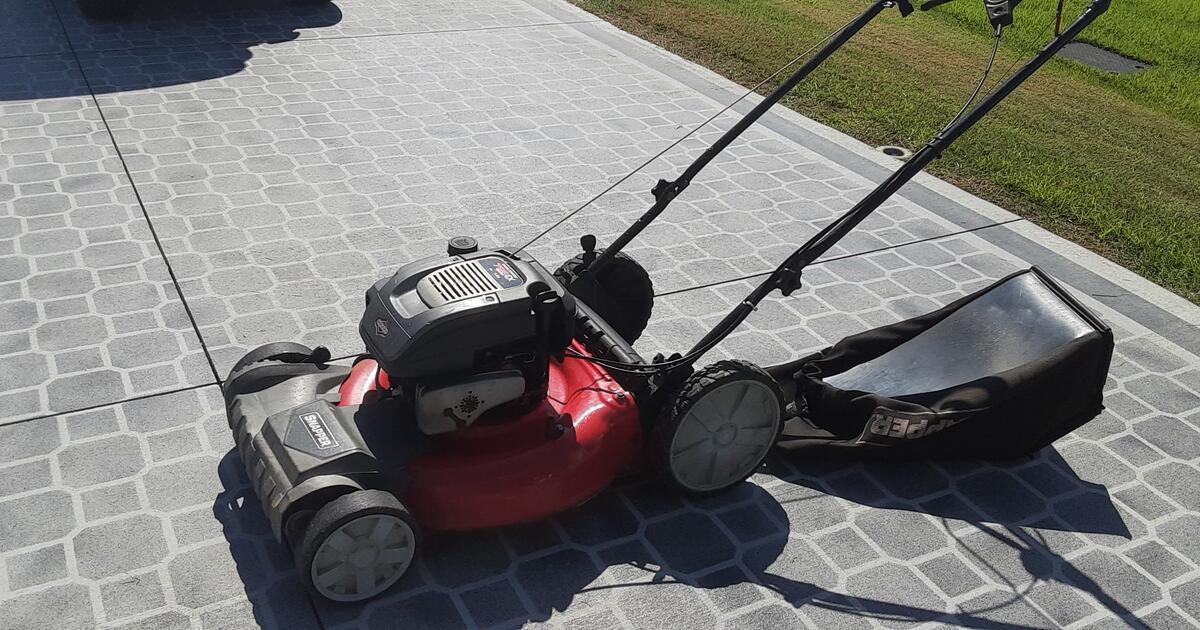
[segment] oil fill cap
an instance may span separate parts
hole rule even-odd
[[[449,239],[447,246],[447,253],[451,256],[456,256],[478,252],[479,248],[477,241],[473,238],[468,236],[456,236]]]

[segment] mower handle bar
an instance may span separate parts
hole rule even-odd
[[[606,265],[664,211],[668,205],[689,186],[694,177],[764,114],[886,8],[897,7],[902,16],[908,16],[914,11],[912,0],[875,0],[862,14],[837,31],[826,44],[721,136],[674,181],[659,180],[652,190],[655,203],[601,252],[594,253],[594,240],[582,241],[586,255],[583,263],[575,272],[575,278],[572,283],[584,280]],[[1012,23],[1011,10],[1022,0],[983,0],[993,26],[1000,20],[1006,25]],[[952,0],[930,0],[921,8],[925,10]]]
[[[651,191],[654,198],[654,204],[600,253],[592,254],[591,249],[585,244],[585,252],[594,258],[577,270],[574,282],[583,280],[608,263],[631,241],[662,213],[670,203],[688,187],[694,177],[765,113],[886,8],[896,6],[905,17],[913,11],[911,0],[875,0],[864,12],[841,29],[819,50],[729,129],[716,141],[674,181],[660,180]]]
[[[1067,29],[1047,43],[1036,56],[998,86],[970,111],[950,124],[852,208],[822,230],[794,252],[689,351],[686,356],[697,358],[739,326],[766,296],[778,288],[786,296],[799,287],[801,272],[882,205],[889,198],[943,152],[950,145],[985,116],[1018,87],[1109,8],[1112,0],[1095,0]]]

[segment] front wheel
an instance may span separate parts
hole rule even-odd
[[[657,420],[651,431],[650,454],[651,463],[668,483],[689,494],[702,495],[723,491],[745,480],[762,464],[778,437],[782,424],[784,400],[780,387],[769,374],[754,364],[743,361],[721,361],[704,368],[689,377],[669,402],[665,414]]]
[[[304,528],[304,533],[295,551],[295,561],[302,580],[313,593],[335,602],[358,602],[372,598],[394,585],[408,570],[415,558],[419,542],[419,528],[413,516],[393,494],[377,490],[361,490],[340,496],[318,510]]]

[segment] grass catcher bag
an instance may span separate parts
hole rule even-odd
[[[929,314],[853,335],[818,353],[772,370],[781,380],[794,379],[796,418],[789,422],[780,441],[783,448],[896,458],[1012,458],[1031,454],[1095,417],[1102,409],[1103,390],[1114,345],[1111,330],[1037,267],[1012,275]]]

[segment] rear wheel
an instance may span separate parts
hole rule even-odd
[[[653,307],[654,290],[648,272],[631,257],[619,252],[614,258],[587,281],[578,283],[571,288],[572,294],[586,303],[629,343],[635,342],[647,326]],[[556,278],[565,283],[583,264],[584,254],[580,254],[562,265],[555,273]]]
[[[78,0],[78,5],[82,13],[87,17],[93,19],[114,19],[128,17],[137,9],[138,0]]]
[[[309,520],[295,552],[295,561],[302,580],[313,593],[335,602],[357,602],[372,598],[394,585],[408,570],[415,558],[419,542],[419,527],[411,514],[393,494],[377,490],[360,490],[341,496],[322,507]]]
[[[784,401],[781,389],[770,375],[754,364],[742,361],[720,361],[692,374],[674,396],[665,415],[657,421],[651,431],[650,450],[651,463],[670,484],[690,494],[708,494],[723,491],[745,480],[762,464],[781,431]]]

